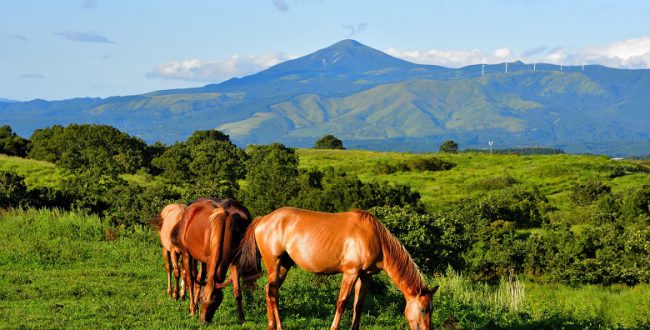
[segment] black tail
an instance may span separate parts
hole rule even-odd
[[[257,244],[255,237],[255,230],[257,226],[264,217],[257,217],[248,227],[236,255],[237,261],[237,265],[240,275],[244,280],[246,282],[254,282],[261,274],[261,259]]]

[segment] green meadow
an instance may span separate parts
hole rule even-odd
[[[165,294],[166,279],[157,233],[150,228],[117,229],[107,226],[97,217],[70,212],[39,210],[13,210],[0,213],[0,297],[0,312],[3,328],[16,329],[66,328],[202,328],[198,318],[189,316],[187,300],[174,301]],[[642,329],[650,326],[650,286],[643,284],[633,286],[617,285],[611,286],[542,284],[510,278],[493,285],[474,282],[451,270],[445,274],[425,279],[442,287],[436,295],[432,320],[433,328],[502,329],[548,328],[563,329]],[[341,276],[319,277],[294,269],[290,273],[280,292],[280,308],[285,327],[289,329],[326,329],[332,320]],[[362,319],[362,329],[407,329],[403,316],[404,303],[401,294],[385,275],[376,276],[368,294]],[[221,329],[265,329],[266,319],[262,277],[255,289],[245,293],[245,310],[247,321],[243,326],[238,324],[232,296],[228,288],[223,303],[208,328]],[[341,327],[350,327],[349,305]]]
[[[0,313],[3,328],[203,328],[197,318],[189,317],[188,301],[174,301],[165,295],[166,279],[157,232],[148,226],[112,227],[105,219],[75,211],[23,209],[11,209],[0,212]],[[431,211],[443,210],[468,198],[477,198],[514,185],[534,186],[547,197],[551,217],[573,217],[575,230],[586,228],[570,196],[575,184],[597,179],[610,186],[614,195],[650,183],[648,162],[613,160],[603,156],[559,155],[522,156],[473,153],[445,154],[386,153],[355,150],[327,150],[297,149],[301,169],[332,167],[357,176],[364,182],[388,182],[408,185],[421,194],[426,208]],[[510,276],[489,284],[473,281],[461,273],[449,269],[445,272],[427,275],[426,281],[441,286],[436,296],[432,322],[434,328],[500,329],[644,329],[650,327],[650,285],[643,283],[629,286],[624,284],[600,285],[550,283],[544,277]],[[289,329],[327,328],[332,320],[341,276],[321,277],[293,269],[280,292],[280,307],[285,327]],[[362,318],[362,327],[373,329],[407,329],[403,314],[404,302],[401,294],[385,275],[377,275],[371,287]],[[242,326],[237,323],[234,300],[227,288],[225,300],[209,329],[264,329],[266,324],[263,276],[256,289],[245,294],[245,310],[248,321]],[[0,170],[11,170],[24,177],[28,189],[59,186],[68,174],[50,163],[0,155]],[[165,182],[159,177],[139,172],[121,175],[128,181],[145,187]],[[409,168],[406,164],[413,164],[424,159],[441,161],[452,168],[445,170],[425,170]],[[351,321],[350,304],[343,320],[343,328],[349,327]]]

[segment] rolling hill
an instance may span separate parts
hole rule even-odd
[[[99,98],[80,98],[58,101],[0,102],[0,124],[8,124],[21,135],[28,137],[35,129],[56,124],[81,123],[101,123],[113,126],[151,142],[158,140],[168,143],[184,139],[196,130],[216,128],[225,132],[238,144],[281,142],[296,147],[312,146],[314,140],[325,134],[333,134],[342,139],[347,147],[399,151],[433,151],[445,139],[454,139],[464,148],[484,148],[490,140],[498,147],[531,146],[559,147],[571,152],[605,153],[615,155],[650,154],[650,93],[650,70],[622,70],[593,65],[578,67],[537,64],[534,72],[531,65],[520,62],[509,63],[507,74],[503,64],[485,65],[485,75],[481,74],[481,64],[456,69],[412,63],[398,59],[352,40],[344,40],[306,56],[284,62],[253,75],[195,88],[157,91],[140,95]]]

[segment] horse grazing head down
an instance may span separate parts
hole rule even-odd
[[[432,301],[433,296],[438,289],[438,285],[431,289],[426,289],[418,295],[407,297],[407,302],[404,314],[408,322],[411,329],[418,330],[426,330],[430,329],[430,318],[433,306]]]

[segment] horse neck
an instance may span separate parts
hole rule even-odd
[[[425,285],[417,267],[408,253],[394,237],[386,230],[386,235],[382,235],[383,269],[404,295],[406,297],[412,297],[420,294],[425,289]]]

